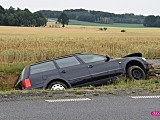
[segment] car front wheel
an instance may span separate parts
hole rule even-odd
[[[137,66],[133,65],[135,66],[130,66],[127,71],[127,75],[130,79],[134,79],[138,80],[142,79],[146,79],[146,75],[144,71],[141,67]]]
[[[54,82],[53,82],[49,84],[48,89],[53,90],[64,90],[68,87],[63,83],[58,81]]]

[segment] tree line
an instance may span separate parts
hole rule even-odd
[[[93,22],[107,24],[120,23],[137,24],[143,24],[143,23],[145,16],[141,15],[135,15],[131,13],[121,14],[117,14],[106,12],[90,10],[80,9],[72,9],[68,10],[64,10],[63,12],[70,18],[68,19],[71,19],[81,21]],[[41,10],[38,12],[40,12],[47,18],[58,18],[62,12],[63,11],[57,11],[45,10]]]
[[[146,27],[160,27],[160,16],[148,15],[150,16],[147,16],[144,20],[143,25]]]
[[[11,26],[34,26],[36,27],[41,26],[45,26],[47,22],[47,19],[45,18],[58,18],[58,22],[62,23],[63,27],[65,25],[63,24],[68,24],[70,18],[71,19],[81,21],[92,22],[106,24],[120,23],[137,24],[142,24],[146,27],[160,27],[160,16],[149,15],[149,16],[138,15],[134,15],[133,13],[120,14],[116,14],[107,12],[98,11],[81,9],[73,9],[61,11],[41,10],[33,13],[31,12],[26,8],[23,10],[22,10],[19,8],[16,9],[11,6],[9,9],[4,9],[0,4],[0,25]]]
[[[0,4],[0,25],[9,26],[34,26],[36,27],[41,26],[45,26],[47,22],[47,19],[43,16],[41,12],[35,12],[33,13],[29,11],[29,10],[25,8],[26,9],[22,10],[19,8],[16,9],[11,6],[9,9],[4,9]]]

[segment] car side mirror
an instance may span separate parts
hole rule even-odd
[[[105,62],[108,62],[110,59],[110,57],[106,56]]]

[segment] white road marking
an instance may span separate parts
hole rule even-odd
[[[47,100],[44,101],[48,102],[72,102],[75,101],[73,102],[80,101],[88,101],[92,99],[89,98],[76,98],[72,99],[61,99]]]
[[[156,98],[160,98],[160,95],[157,95],[153,96],[130,96],[131,98],[138,99],[147,99]]]

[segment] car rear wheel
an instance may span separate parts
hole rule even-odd
[[[144,71],[141,67],[137,66],[133,65],[135,66],[130,66],[127,71],[127,75],[130,79],[134,79],[138,80],[142,79],[146,79],[146,75]]]
[[[68,87],[63,83],[58,81],[54,82],[53,82],[49,84],[48,89],[53,90],[64,90]]]

